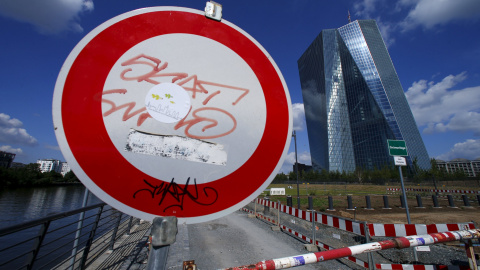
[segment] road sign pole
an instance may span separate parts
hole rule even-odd
[[[400,177],[401,183],[402,192],[403,196],[403,199],[405,203],[405,207],[407,218],[408,224],[411,224],[411,222],[408,205],[406,194],[405,190],[404,183],[401,166],[398,166],[399,170]],[[417,253],[415,248],[413,249],[414,257],[415,261],[418,261],[418,258]]]
[[[171,216],[169,217],[158,217],[154,218],[152,225],[151,240],[151,248],[149,252],[148,263],[146,269],[149,270],[162,270],[166,269],[166,264],[170,245],[174,243],[176,239],[176,235],[178,230],[177,225],[178,222],[176,217]]]
[[[299,176],[298,167],[297,150],[296,136],[296,132],[294,129],[293,134],[295,146],[295,172],[296,176],[297,192],[297,202],[298,208],[300,211],[300,205],[299,188]]]

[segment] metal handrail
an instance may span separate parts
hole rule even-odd
[[[3,228],[0,229],[0,237],[9,234],[22,230],[30,228],[42,224],[47,221],[51,221],[59,219],[73,215],[90,210],[107,205],[104,203],[100,203],[98,204],[97,204],[82,208],[61,213],[48,216],[47,217],[34,220],[15,225],[9,227]]]
[[[57,268],[84,269],[89,266],[92,262],[106,251],[113,248],[115,242],[125,234],[129,233],[132,226],[139,221],[112,208],[103,203],[97,204],[49,216],[0,229],[0,269],[34,269]],[[83,225],[77,226],[80,219],[70,220],[79,213]],[[91,210],[98,210],[89,215],[81,214]],[[5,246],[7,238],[10,246]]]

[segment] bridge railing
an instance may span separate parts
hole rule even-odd
[[[130,232],[130,228],[139,220],[110,207],[104,203],[100,203],[71,211],[53,215],[5,228],[0,229],[0,269],[85,269],[97,258],[109,249],[113,249],[113,245],[121,236]]]

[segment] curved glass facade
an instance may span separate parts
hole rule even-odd
[[[388,154],[387,139],[406,141],[409,156],[407,160],[410,165],[415,157],[420,168],[430,169],[430,161],[426,150],[386,47],[374,20],[352,22],[338,29],[323,30],[301,57],[298,62],[313,167],[317,170],[344,171],[353,171],[358,167],[366,169],[378,168],[393,163],[393,158]]]

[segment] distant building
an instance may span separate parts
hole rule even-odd
[[[0,151],[0,167],[9,168],[10,168],[16,155],[16,154],[11,153],[2,151]]]
[[[40,164],[40,171],[43,173],[47,172],[54,171],[58,173],[61,173],[62,175],[63,176],[71,170],[67,162],[62,162],[58,160],[52,159],[40,159],[36,161],[38,162],[36,163]]]
[[[312,164],[313,168],[317,171],[325,170],[329,171],[352,172],[358,167],[369,170],[395,163],[389,153],[387,140],[405,140],[408,151],[407,162],[411,167],[416,157],[419,168],[430,169],[430,159],[407,101],[401,84],[375,20],[358,20],[336,29],[326,29],[321,32],[298,60],[298,66],[303,97]]]
[[[301,177],[303,174],[303,172],[308,172],[308,171],[312,170],[312,166],[310,165],[306,165],[301,163],[297,163],[298,165],[299,176]],[[296,167],[294,163],[293,165],[293,172],[297,171],[296,170]]]
[[[44,173],[52,171],[59,172],[60,174],[61,168],[60,163],[62,163],[58,160],[50,159],[40,159],[36,161],[40,166],[40,170],[43,174]]]
[[[12,162],[10,169],[11,168],[21,168],[25,167],[25,164],[17,162]]]
[[[438,169],[444,171],[448,173],[454,173],[458,171],[462,171],[469,177],[475,177],[480,176],[480,158],[478,158],[474,160],[469,160],[461,158],[458,158],[447,162],[442,160],[436,160],[436,164]]]
[[[61,165],[61,169],[60,174],[61,172],[62,176],[65,176],[68,172],[72,171],[71,170],[67,162],[62,162]]]

